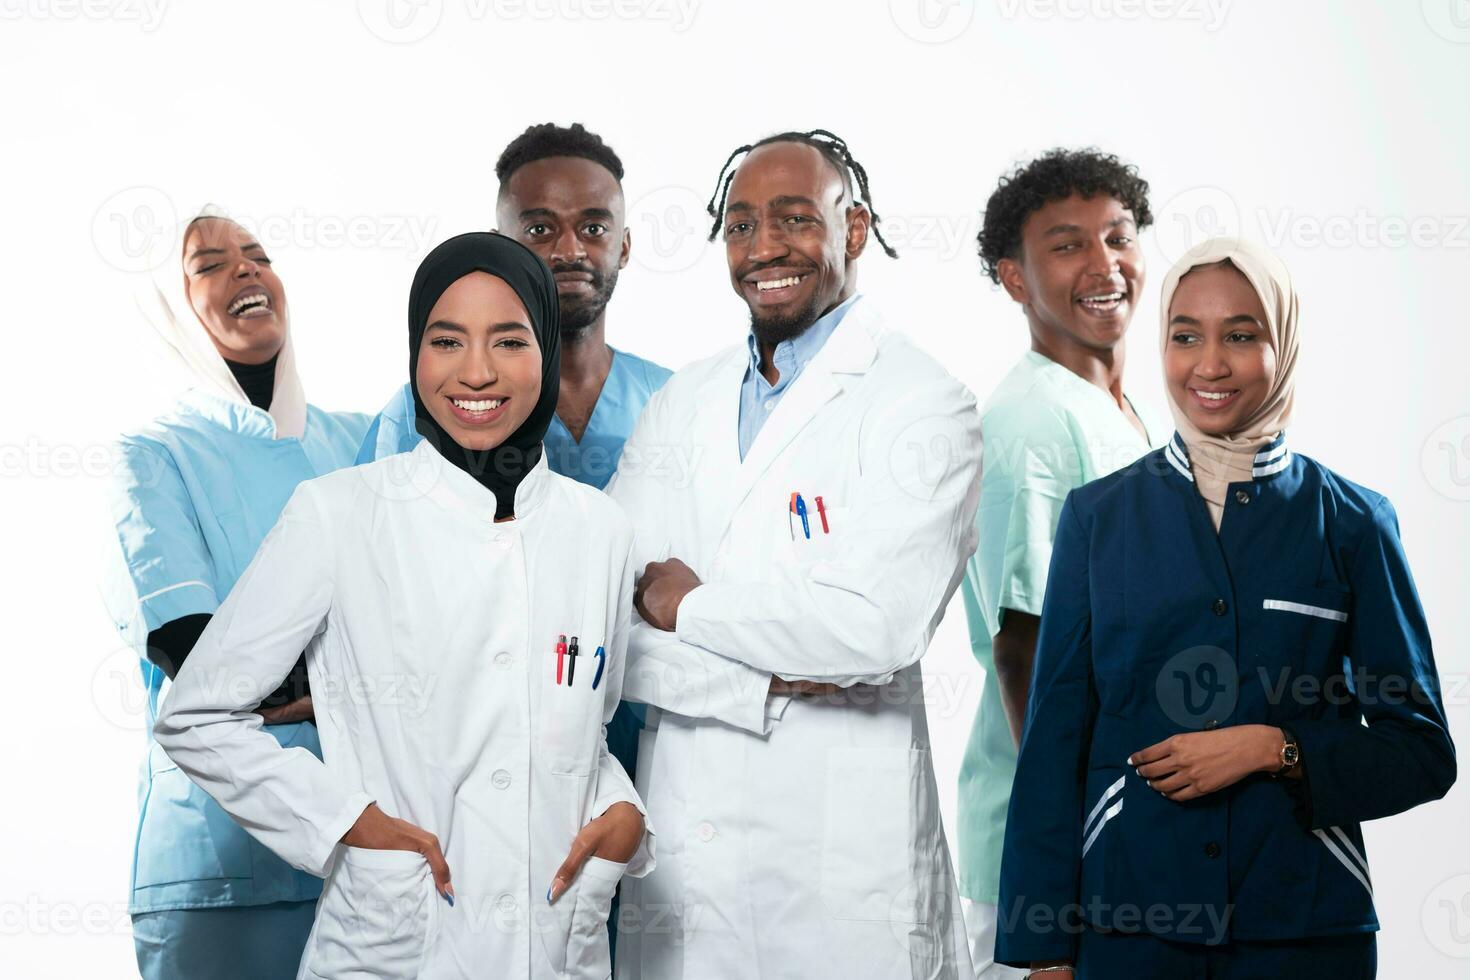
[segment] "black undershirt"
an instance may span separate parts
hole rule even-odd
[[[257,365],[243,364],[226,359],[225,362],[253,406],[267,411],[272,401],[278,353],[265,363]]]

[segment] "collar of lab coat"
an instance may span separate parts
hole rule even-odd
[[[278,434],[277,420],[267,411],[248,402],[216,393],[210,389],[197,387],[186,390],[180,397],[176,407],[181,414],[196,416],[241,435],[267,439],[298,438],[305,433],[306,413],[302,413],[301,432],[294,435]]]
[[[427,495],[446,509],[477,523],[495,523],[496,497],[465,471],[451,465],[425,438],[409,453],[407,463],[412,482],[426,487]],[[544,447],[540,459],[515,489],[514,519],[519,522],[532,514],[545,497],[552,476],[548,464]]]
[[[851,378],[865,374],[876,357],[879,339],[887,329],[884,315],[872,300],[859,295],[820,350],[792,384],[761,428],[744,459],[740,459],[738,435],[740,392],[749,362],[749,348],[743,343],[730,350],[725,360],[700,389],[695,445],[708,447],[720,469],[730,477],[707,485],[728,487],[725,518],[726,522],[778,456],[827,403],[838,395]]]
[[[1272,479],[1290,466],[1292,453],[1286,444],[1286,435],[1284,431],[1278,437],[1261,448],[1253,457],[1251,474],[1253,482]],[[1176,431],[1164,450],[1165,459],[1178,475],[1192,483],[1194,479],[1190,462],[1189,451],[1181,435]]]

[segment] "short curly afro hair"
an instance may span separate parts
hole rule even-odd
[[[1075,195],[1090,198],[1100,194],[1112,197],[1132,212],[1136,226],[1141,230],[1152,224],[1153,219],[1148,200],[1149,186],[1133,165],[1124,163],[1116,156],[1091,148],[1077,150],[1058,148],[1047,152],[1003,177],[989,199],[983,214],[983,225],[977,239],[983,270],[992,281],[999,284],[998,262],[1003,258],[1016,259],[1020,254],[1022,228],[1027,218],[1046,204]]]
[[[596,134],[589,131],[580,123],[574,123],[568,128],[552,123],[544,123],[531,126],[509,143],[496,162],[495,174],[503,187],[513,173],[524,165],[547,158],[565,156],[586,159],[605,167],[620,183],[624,175],[623,165],[617,154]]]

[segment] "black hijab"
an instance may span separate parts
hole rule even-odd
[[[513,516],[516,487],[541,459],[543,439],[555,412],[559,391],[559,310],[557,289],[551,271],[532,251],[513,239],[496,233],[476,232],[455,236],[436,247],[422,262],[414,277],[409,302],[410,385],[415,403],[417,431],[453,465],[463,470],[496,496],[496,519]],[[542,357],[542,382],[539,398],[529,417],[501,444],[487,451],[460,447],[428,411],[417,388],[417,367],[420,347],[433,305],[456,280],[478,270],[505,280],[525,305]]]

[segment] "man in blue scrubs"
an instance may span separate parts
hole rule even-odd
[[[624,168],[614,151],[579,123],[566,128],[546,122],[529,128],[506,147],[495,167],[500,186],[497,202],[497,230],[522,242],[538,254],[552,270],[558,287],[561,334],[559,399],[555,416],[543,441],[551,470],[602,490],[616,469],[624,444],[645,404],[673,372],[607,344],[605,337],[606,309],[631,250],[621,183]],[[362,463],[411,449],[421,438],[414,425],[412,394],[406,385],[371,425],[357,461]],[[631,776],[635,776],[638,736],[643,724],[643,706],[623,702],[607,729],[609,749]]]
[[[543,444],[551,470],[602,490],[615,471],[624,444],[646,402],[673,372],[606,343],[606,309],[631,252],[631,237],[625,225],[621,161],[609,146],[578,123],[566,128],[548,123],[530,127],[505,148],[495,167],[499,185],[496,230],[518,239],[538,254],[552,270],[558,286],[561,321],[561,381],[557,411]],[[406,387],[396,395],[370,428],[357,462],[361,463],[411,449],[420,439],[413,422],[411,395]],[[632,774],[637,732],[624,747],[612,743],[612,750]]]

